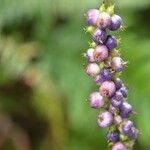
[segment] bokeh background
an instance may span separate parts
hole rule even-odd
[[[84,72],[83,68],[84,60],[81,55],[88,47],[88,41],[90,41],[90,36],[82,31],[85,24],[83,14],[90,8],[98,8],[102,1],[100,0],[0,0],[0,150],[99,150],[107,150],[107,144],[105,138],[105,130],[99,128],[96,123],[97,117],[99,111],[90,108],[85,100],[92,91],[97,89],[93,81]],[[124,21],[125,30],[116,35],[122,39],[120,46],[124,59],[130,61],[130,63],[121,76],[130,90],[128,101],[132,104],[137,115],[132,117],[140,131],[140,135],[134,149],[137,150],[150,150],[150,58],[150,0],[138,0],[134,1],[130,0],[116,0],[116,13],[121,15]]]

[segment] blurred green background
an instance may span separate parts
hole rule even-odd
[[[89,107],[85,100],[92,91],[97,89],[93,81],[84,72],[83,67],[84,59],[80,56],[88,47],[88,41],[90,41],[90,36],[82,31],[86,24],[83,15],[89,8],[98,8],[102,1],[100,0],[0,0],[0,150],[107,150],[107,145],[105,137],[105,130],[99,128],[96,122],[99,111],[95,111]],[[122,78],[126,83],[130,90],[129,95],[129,101],[133,106],[138,115],[132,117],[141,133],[135,146],[134,150],[150,150],[150,99],[150,30],[150,0],[138,0],[134,1],[130,0],[116,0],[116,13],[121,15],[124,21],[126,27],[125,31],[121,31],[118,36],[122,38],[120,46],[124,59],[130,61],[130,63],[123,73]]]

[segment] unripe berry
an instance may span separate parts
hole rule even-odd
[[[90,49],[89,48],[85,54],[85,56],[88,62],[94,62],[95,61],[94,58],[94,50],[95,49],[91,48]]]
[[[109,50],[113,49],[117,47],[117,40],[114,36],[108,35],[106,40],[105,43],[105,44]]]
[[[117,107],[117,108],[123,103],[124,99],[124,98],[121,92],[117,91],[113,97],[111,98],[111,102],[112,106]]]
[[[118,142],[114,144],[112,148],[112,150],[127,150],[124,144],[120,142]]]
[[[96,25],[97,23],[98,18],[100,13],[99,14],[99,10],[95,9],[90,9],[86,14],[86,20],[89,25]]]
[[[111,125],[113,120],[113,116],[112,113],[108,112],[110,111],[107,111],[100,113],[98,117],[98,125],[103,128],[105,128]]]
[[[125,102],[120,106],[120,114],[122,118],[128,118],[129,116],[132,112],[132,107],[129,103]]]
[[[105,12],[101,12],[97,20],[97,26],[102,29],[105,29],[110,26],[111,22],[111,18],[109,14]]]
[[[117,141],[119,136],[118,132],[116,131],[111,131],[113,132],[108,132],[107,135],[107,140],[113,142]]]
[[[122,21],[121,17],[117,15],[113,15],[111,18],[111,23],[109,27],[109,29],[113,31],[119,29],[121,27]]]
[[[104,100],[102,96],[101,96],[99,92],[93,92],[89,97],[89,102],[91,107],[97,109],[103,106],[104,104]]]
[[[106,97],[110,97],[113,96],[114,92],[115,94],[116,88],[114,82],[110,81],[106,81],[102,83],[100,89],[99,90],[102,96]]]
[[[92,37],[93,41],[99,44],[99,43],[103,43],[106,39],[107,35],[106,30],[101,29],[97,28],[93,34]]]
[[[106,46],[104,45],[99,45],[95,48],[94,53],[94,58],[96,62],[101,62],[105,60],[108,56],[108,50]]]
[[[114,57],[112,60],[111,64],[113,69],[117,72],[118,72],[122,71],[124,67],[123,64],[123,60],[119,57]]]
[[[100,73],[100,67],[95,63],[89,63],[86,68],[86,73],[91,76],[94,77]]]

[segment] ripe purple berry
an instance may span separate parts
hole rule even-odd
[[[118,142],[114,144],[112,148],[112,150],[127,150],[124,144],[120,142]]]
[[[120,27],[122,23],[122,21],[121,17],[117,15],[113,15],[111,18],[111,23],[109,27],[110,30],[115,31],[113,30],[118,30]]]
[[[117,91],[113,97],[111,98],[111,102],[112,106],[117,107],[117,108],[123,103],[124,99],[124,98],[121,92]]]
[[[123,85],[123,83],[121,79],[120,78],[116,78],[114,82],[116,86],[116,89],[119,90]]]
[[[103,69],[102,69],[100,73],[103,79],[108,81],[112,79],[111,73],[110,73],[109,69],[105,68]]]
[[[124,67],[123,62],[123,60],[119,57],[114,57],[112,60],[111,64],[113,69],[117,72],[118,72],[122,71]]]
[[[105,29],[110,26],[111,22],[111,18],[109,14],[105,12],[104,12],[100,13],[100,14],[97,20],[97,26],[102,29]]]
[[[120,114],[122,118],[128,118],[130,114],[131,114],[133,110],[132,111],[132,107],[129,103],[125,102],[120,106]]]
[[[135,140],[137,138],[138,134],[138,132],[139,132],[136,128],[132,127],[130,132],[129,132],[127,136],[132,140]]]
[[[86,20],[89,25],[96,25],[97,21],[98,18],[100,13],[99,14],[99,10],[95,9],[90,9],[86,14]]]
[[[111,125],[113,120],[113,116],[112,113],[108,112],[110,111],[107,111],[100,113],[98,117],[98,125],[103,128],[105,128]]]
[[[106,81],[102,83],[100,89],[99,90],[101,95],[105,97],[110,97],[115,93],[116,89],[114,82],[110,81]]]
[[[109,70],[110,69],[105,68],[101,70],[100,74],[97,75],[95,79],[96,83],[99,85],[100,85],[105,81],[110,81],[112,78],[111,74]]]
[[[102,43],[106,40],[107,34],[105,30],[97,28],[93,34],[92,37],[93,41],[99,44],[100,43]]]
[[[132,121],[129,120],[123,124],[122,131],[123,134],[128,135],[132,127],[134,126]]]
[[[94,58],[96,62],[101,62],[105,60],[108,56],[108,50],[106,46],[101,44],[102,45],[99,45],[95,48],[94,53]]]
[[[104,100],[102,96],[101,96],[99,92],[93,92],[89,97],[89,102],[91,107],[97,109],[103,106],[104,104]]]
[[[95,63],[89,63],[86,68],[86,73],[91,76],[94,77],[100,73],[100,67]]]
[[[95,61],[94,58],[94,54],[93,56],[94,52],[94,50],[95,49],[91,48],[90,49],[89,48],[85,54],[85,56],[88,62],[94,62]]]
[[[114,36],[108,35],[106,40],[105,43],[105,44],[109,50],[113,49],[117,47],[117,40]]]
[[[107,135],[107,140],[113,142],[117,141],[119,136],[118,132],[116,131],[112,131],[114,132],[108,132]]]
[[[128,91],[126,87],[124,86],[119,89],[119,90],[123,95],[125,98],[127,97],[128,93]]]

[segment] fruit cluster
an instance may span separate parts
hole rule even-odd
[[[133,122],[129,120],[130,115],[134,113],[131,105],[126,101],[128,93],[128,91],[126,87],[122,81],[119,77],[120,74],[124,68],[126,64],[120,56],[119,52],[116,48],[118,44],[118,41],[116,37],[110,34],[112,31],[119,30],[122,26],[122,18],[114,13],[114,6],[110,6],[106,8],[106,5],[102,4],[99,10],[97,9],[90,9],[85,15],[88,26],[85,31],[88,32],[92,35],[92,41],[89,48],[84,55],[87,61],[87,66],[86,64],[85,70],[88,75],[94,78],[95,83],[99,86],[99,91],[94,92],[89,96],[88,101],[91,107],[97,109],[101,108],[102,110],[98,116],[98,125],[102,128],[108,127],[109,129],[106,137],[110,147],[113,150],[127,150],[132,149],[135,140],[138,134],[138,130],[134,126]]]

